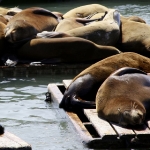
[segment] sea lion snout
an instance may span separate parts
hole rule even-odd
[[[129,125],[127,124],[134,125],[143,124],[143,122],[145,118],[145,113],[144,113],[138,109],[132,109],[129,111],[124,111],[123,114],[122,118],[120,122],[121,125]]]

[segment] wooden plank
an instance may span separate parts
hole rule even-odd
[[[83,143],[88,144],[91,142],[92,138],[91,134],[90,134],[83,124],[79,118],[75,113],[71,112],[66,112],[67,115],[71,121],[78,132],[83,140]],[[58,103],[59,104],[63,96],[63,95],[60,91],[56,84],[49,84],[48,87],[48,92],[52,94],[51,95],[53,101],[57,101]]]
[[[69,86],[72,81],[71,79],[69,80],[63,80],[63,83],[66,89],[68,86]]]
[[[120,126],[117,124],[110,122],[110,123],[116,132],[118,133],[119,137],[126,136],[126,135],[129,136],[135,137],[136,136],[133,130],[131,129],[125,128],[121,126]]]
[[[29,150],[33,149],[31,147],[31,145],[30,145],[18,137],[11,133],[7,131],[6,130],[4,134],[0,136],[0,150],[2,149],[3,150],[3,149],[8,150],[21,150],[19,149],[24,150]]]
[[[84,112],[87,117],[93,125],[100,136],[102,138],[109,138],[116,137],[117,139],[117,135],[118,136],[114,130],[107,121],[104,120],[99,118],[97,114],[96,109],[84,109]]]

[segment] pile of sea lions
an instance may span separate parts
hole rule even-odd
[[[141,124],[149,114],[150,93],[148,92],[150,84],[150,77],[148,74],[150,70],[150,26],[141,17],[135,16],[130,16],[126,17],[120,14],[118,10],[114,9],[98,4],[90,4],[72,9],[65,13],[57,12],[52,12],[44,8],[34,7],[24,9],[14,8],[0,8],[0,57],[2,62],[1,65],[15,66],[18,63],[30,63],[36,61],[43,63],[82,63],[91,62],[94,64],[84,70],[73,79],[71,84],[66,90],[63,98],[59,106],[69,111],[75,111],[76,109],[91,108],[96,108],[99,117],[124,125],[132,125]]]

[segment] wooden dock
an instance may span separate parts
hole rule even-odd
[[[18,137],[13,134],[9,132],[5,131],[5,132],[4,134],[0,136],[0,150],[32,150],[31,145],[30,145]]]
[[[20,75],[28,76],[29,75],[51,75],[62,74],[66,75],[67,74],[72,75],[70,74],[76,75],[78,74],[86,68],[90,66],[93,63],[82,63],[74,64],[61,63],[57,64],[37,64],[33,65],[27,64],[18,65],[13,67],[5,66],[0,66],[0,77],[4,77],[10,76],[12,77]]]
[[[118,125],[99,118],[95,109],[84,109],[83,112],[78,113],[78,114],[71,112],[66,112],[66,115],[68,119],[72,122],[75,128],[79,134],[82,140],[82,142],[91,148],[107,149],[109,148],[113,149],[120,148],[150,148],[150,122],[149,120],[147,126],[146,124],[142,126],[134,128],[135,129],[131,128],[130,129],[124,128]],[[48,92],[50,93],[52,101],[56,102],[59,104],[62,99],[64,91],[65,91],[66,87],[70,84],[71,80],[63,80],[63,81],[62,85],[50,84],[48,86]]]

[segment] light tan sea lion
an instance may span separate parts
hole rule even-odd
[[[0,7],[0,14],[3,15],[9,15],[13,16],[19,12],[22,11],[21,9],[17,7],[11,8]]]
[[[102,5],[98,4],[88,4],[90,5],[86,5],[75,8],[67,12],[63,15],[63,18],[68,18],[72,17],[77,18],[84,18],[97,12],[98,14],[98,12],[103,13],[110,10],[109,9],[109,8],[106,7]]]
[[[125,20],[131,21],[140,22],[141,23],[145,23],[146,25],[146,21],[143,19],[137,16],[130,16],[128,17],[120,16],[121,21],[127,21]]]
[[[116,71],[109,76],[103,83],[98,90],[97,94],[96,95],[96,107],[98,114],[98,116],[109,121],[115,122],[119,124],[124,126],[129,125],[133,125],[142,124],[145,119],[145,115],[150,113],[150,76],[146,73],[141,70],[135,68],[125,67]]]
[[[75,18],[73,17],[64,19],[61,21],[60,22],[57,26],[55,30],[57,32],[63,32],[67,31],[80,27],[82,27],[90,23],[95,21],[99,21],[103,20],[103,19],[107,13],[106,11],[101,17],[93,18],[95,19],[85,18]]]
[[[108,57],[92,65],[83,71],[75,77],[65,92],[62,100],[59,106],[59,107],[63,108],[67,110],[72,109],[70,110],[74,109],[76,110],[80,108],[96,108],[95,101],[96,94],[100,86],[105,80],[109,75],[118,69],[124,67],[131,67],[135,68],[140,69],[146,72],[150,72],[150,59],[136,53],[130,52],[126,52],[128,53],[123,53]]]
[[[67,34],[72,36],[84,38],[96,43],[96,44],[105,45],[114,46],[118,41],[120,34],[120,15],[118,11],[116,10],[111,9],[106,15],[102,21],[96,21],[89,24],[85,26],[76,28],[65,32]]]
[[[39,61],[44,59],[48,59],[57,60],[54,62],[82,62],[95,61],[103,59],[109,56],[114,55],[120,53],[120,51],[114,47],[108,46],[101,46],[96,44],[92,42],[91,41],[76,37],[66,37],[64,38],[41,38],[33,39],[28,42],[21,47],[18,51],[17,54],[18,58],[24,59],[33,60]]]
[[[51,31],[55,28],[58,23],[60,18],[51,12],[45,9],[37,7],[31,7],[33,8],[28,8],[23,10],[19,13],[18,13],[12,18],[10,20],[6,27],[5,32],[5,36],[8,41],[12,43],[19,42],[23,40],[26,40],[31,39],[36,36],[36,35],[38,32],[47,31]]]
[[[117,45],[117,46],[121,51],[126,52],[135,52],[145,56],[150,57],[150,25],[143,23],[140,22],[142,21],[134,21],[121,19],[121,26],[120,35],[119,41]]]
[[[6,18],[2,15],[0,15],[0,22],[4,23],[6,25],[8,23],[8,19]]]

